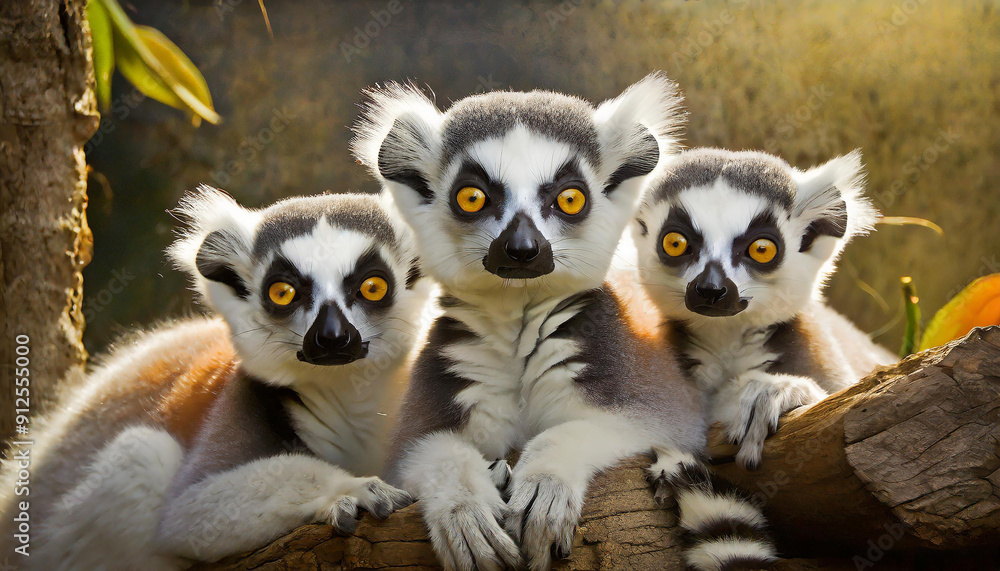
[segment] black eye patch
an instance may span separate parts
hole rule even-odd
[[[542,207],[541,213],[544,219],[554,215],[565,222],[576,223],[585,219],[590,210],[591,195],[578,161],[576,158],[569,160],[560,167],[553,176],[552,181],[539,185],[538,194]],[[584,202],[583,208],[572,215],[566,212],[558,204],[560,194],[569,189],[577,189],[582,193]]]
[[[270,314],[279,318],[288,317],[300,307],[304,306],[307,310],[311,309],[314,302],[312,295],[313,285],[311,278],[302,275],[294,265],[280,254],[273,259],[262,281],[259,294],[262,307]],[[295,298],[292,303],[282,306],[272,303],[269,296],[269,287],[276,282],[284,282],[296,289]]]
[[[501,182],[493,180],[487,172],[481,165],[470,158],[466,158],[459,169],[451,188],[449,195],[449,204],[454,215],[461,221],[470,222],[484,216],[490,215],[499,220],[502,216],[502,210],[506,195],[506,188]],[[460,209],[457,198],[458,192],[467,187],[473,187],[482,190],[486,196],[486,203],[481,209],[474,212],[470,212]]]
[[[666,219],[661,227],[655,247],[656,247],[660,261],[670,267],[678,268],[698,261],[704,240],[702,235],[694,226],[690,215],[682,208],[678,206],[672,206]],[[671,256],[664,250],[664,238],[669,234],[675,232],[681,234],[687,241],[687,247],[681,255]]]
[[[395,297],[396,282],[395,277],[389,265],[375,248],[371,248],[360,257],[352,270],[343,280],[343,290],[345,294],[345,306],[350,307],[357,303],[361,303],[369,313],[380,313],[386,311],[390,308]],[[383,279],[388,285],[388,291],[384,298],[376,302],[371,302],[363,297],[360,292],[362,286],[367,279],[374,276]]]
[[[757,215],[748,226],[746,231],[734,240],[732,250],[733,267],[743,265],[753,272],[760,274],[766,274],[775,271],[781,264],[784,257],[785,245],[778,227],[777,220],[772,212],[766,211]],[[769,240],[776,247],[776,251],[772,259],[765,263],[759,262],[750,256],[749,249],[759,239]]]

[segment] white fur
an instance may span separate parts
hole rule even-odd
[[[500,523],[507,512],[507,507],[491,477],[489,466],[482,453],[459,436],[446,432],[438,432],[428,436],[413,446],[402,467],[403,488],[420,498],[421,510],[428,527],[433,545],[446,569],[501,569],[504,565],[516,567],[521,563],[518,547],[506,533]]]
[[[696,533],[702,530],[706,524],[715,523],[719,521],[734,520],[742,522],[756,528],[764,527],[765,523],[763,515],[754,507],[741,499],[724,495],[707,494],[697,489],[683,489],[678,492],[678,503],[681,515],[680,523],[684,528]]]
[[[832,338],[828,350],[834,354],[825,362],[842,363],[841,370],[823,387],[811,378],[767,374],[764,370],[779,357],[764,346],[773,332],[772,326],[802,315],[810,316],[823,299],[823,287],[845,245],[854,237],[869,232],[879,215],[863,195],[863,173],[859,151],[804,171],[788,167],[795,193],[791,211],[774,211],[784,246],[784,257],[778,270],[764,274],[751,273],[745,264],[733,264],[732,245],[758,214],[776,209],[767,199],[730,186],[723,176],[708,185],[687,187],[670,201],[645,200],[637,217],[645,223],[645,231],[638,222],[631,227],[639,278],[651,300],[668,319],[683,322],[690,336],[687,354],[697,362],[690,372],[706,396],[709,422],[724,422],[729,438],[743,444],[737,459],[746,466],[759,463],[763,442],[783,411],[815,402],[859,378],[845,359],[837,359],[840,349]],[[727,277],[735,283],[741,297],[749,298],[747,309],[731,317],[707,317],[689,310],[685,304],[686,287],[711,262],[720,262]],[[704,239],[697,262],[675,269],[659,262],[661,227],[674,206],[684,208]],[[807,251],[799,253],[799,244],[810,222],[829,213],[842,200],[847,204],[847,230],[842,238],[819,236]],[[738,153],[742,155],[774,161],[763,153]]]
[[[720,571],[728,560],[749,556],[762,561],[772,561],[776,559],[773,549],[766,545],[752,540],[733,538],[729,538],[715,541],[697,544],[686,553],[687,564],[699,571]]]
[[[577,304],[554,311],[567,296],[601,286],[619,238],[636,206],[644,176],[628,179],[607,195],[603,191],[614,171],[640,148],[639,124],[652,131],[664,156],[676,148],[675,131],[680,119],[676,87],[660,74],[653,74],[592,111],[602,159],[596,165],[571,146],[518,125],[499,136],[475,142],[445,164],[441,164],[442,126],[447,116],[415,89],[394,84],[369,92],[371,101],[356,130],[353,152],[384,184],[407,223],[413,228],[424,269],[443,286],[444,292],[464,302],[446,309],[443,315],[462,322],[476,337],[441,350],[450,363],[450,372],[472,382],[455,397],[467,419],[458,431],[432,434],[406,452],[400,468],[404,487],[419,495],[435,548],[447,568],[493,567],[502,561],[513,565],[510,539],[492,518],[503,506],[489,473],[487,459],[502,458],[510,449],[525,448],[512,477],[511,521],[526,521],[527,537],[517,537],[531,567],[546,567],[550,560],[549,543],[570,540],[591,474],[630,453],[649,448],[655,440],[653,432],[588,403],[574,383],[583,365],[572,361],[581,348],[573,341],[551,337],[558,327],[581,310]],[[503,279],[484,270],[482,261],[491,243],[518,214],[528,216],[551,245],[556,269],[545,276],[528,280]],[[504,185],[503,212],[498,218],[482,217],[473,224],[457,222],[450,207],[452,182],[466,155]],[[555,216],[544,218],[538,190],[571,158],[577,161],[588,190],[589,213],[581,221],[569,224]],[[378,158],[384,144],[424,177],[433,196],[429,198],[402,184],[382,178]],[[538,505],[528,514],[529,498],[537,493],[549,500],[549,512]],[[393,127],[400,137],[387,137]]]
[[[410,501],[408,495],[371,476],[381,470],[389,421],[401,397],[400,376],[429,318],[424,308],[434,288],[427,279],[406,290],[405,284],[413,254],[408,230],[400,225],[393,244],[376,244],[370,236],[338,229],[323,218],[310,233],[291,239],[263,258],[253,256],[253,243],[262,219],[261,212],[242,208],[221,191],[203,187],[183,200],[178,214],[188,225],[169,253],[180,268],[188,272],[205,302],[225,318],[228,331],[216,321],[192,320],[153,332],[108,357],[108,362],[61,399],[32,451],[33,491],[60,490],[51,499],[32,500],[34,514],[44,514],[31,560],[77,568],[155,568],[183,565],[179,557],[214,559],[256,547],[308,521],[328,521],[343,530],[350,530],[359,507],[383,516]],[[274,385],[291,386],[302,398],[289,409],[295,431],[317,457],[289,453],[248,463],[220,473],[208,468],[205,478],[186,488],[171,483],[186,457],[167,432],[151,428],[132,429],[123,423],[145,420],[166,425],[155,409],[173,377],[197,359],[207,339],[229,333],[243,370]],[[346,366],[319,367],[298,361],[296,354],[322,303],[336,303],[369,343],[367,356]],[[288,320],[276,321],[261,306],[266,269],[278,252],[313,280],[313,307],[298,309]],[[344,278],[360,255],[377,247],[397,286],[389,310],[369,315],[357,303],[350,307],[344,301],[357,293],[343,290]],[[199,272],[195,261],[208,235],[219,230],[226,235],[210,254],[235,269],[251,293],[243,300],[228,286],[207,280]],[[87,420],[94,408],[109,400],[119,406],[104,425]],[[76,438],[80,445],[56,458],[52,452],[66,438]],[[195,441],[210,455],[230,443]],[[164,379],[146,377],[159,369],[149,363],[162,361]],[[171,554],[159,558],[154,549]]]
[[[108,569],[175,569],[187,566],[181,559],[157,552],[153,544],[164,496],[172,478],[180,466],[183,453],[179,444],[165,431],[142,426],[125,429],[106,447],[97,454],[79,484],[60,498],[48,519],[43,522],[34,540],[39,547],[25,562],[33,569],[45,570]]]
[[[187,489],[166,506],[156,542],[163,550],[201,561],[211,561],[265,544],[291,529],[308,522],[324,521],[343,530],[355,516],[357,506],[375,511],[377,502],[385,501],[386,496],[398,496],[398,492],[375,478],[359,478],[318,458],[299,454],[286,454],[250,462],[228,471],[213,475]]]

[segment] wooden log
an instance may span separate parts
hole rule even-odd
[[[864,552],[871,541],[895,549],[951,549],[1000,544],[1000,338],[1000,327],[973,330],[965,339],[912,356],[891,367],[884,368],[805,411],[788,415],[765,446],[761,470],[749,473],[732,464],[716,465],[717,472],[754,491],[754,499],[763,506],[784,553],[813,555],[835,551]]]
[[[716,472],[742,485],[765,510],[785,559],[775,567],[782,570],[831,569],[909,569],[918,564],[924,569],[995,568],[1000,562],[994,547],[1000,542],[1000,327],[975,330],[963,340],[913,356],[892,367],[884,368],[807,410],[788,414],[765,446],[761,469],[750,473],[729,462],[715,465]],[[676,506],[656,507],[643,471],[650,458],[634,458],[594,479],[569,561],[557,563],[556,569],[682,569],[683,536],[676,525]],[[416,504],[378,522],[366,515],[352,536],[339,536],[327,525],[309,524],[251,553],[233,557],[202,569],[425,569],[438,568]]]

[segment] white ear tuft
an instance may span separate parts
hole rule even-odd
[[[210,284],[216,282],[223,284],[236,296],[245,297],[247,290],[245,281],[250,274],[253,239],[259,220],[259,213],[239,206],[234,199],[225,192],[202,184],[198,189],[185,195],[172,213],[185,225],[178,232],[178,238],[167,250],[168,257],[172,260],[176,268],[187,273],[200,293],[210,301],[209,290]]]
[[[804,246],[817,236],[826,235],[840,238],[841,247],[855,236],[865,234],[872,230],[880,215],[864,194],[864,173],[860,149],[836,158],[805,171],[794,170],[792,174],[798,186],[792,216],[809,222],[810,228],[804,240]]]
[[[628,88],[620,95],[599,105],[593,116],[598,129],[604,156],[613,164],[601,165],[605,176],[612,178],[612,183],[618,183],[611,171],[631,163],[631,173],[645,174],[678,150],[678,137],[686,117],[681,108],[682,97],[676,84],[670,80],[661,72],[654,72]],[[655,157],[650,154],[650,134],[655,139],[658,151]]]
[[[355,136],[351,143],[351,149],[357,161],[367,167],[378,179],[391,180],[410,186],[422,184],[416,178],[423,177],[426,186],[427,170],[433,167],[433,161],[438,155],[440,144],[440,131],[443,115],[425,95],[414,85],[391,82],[382,87],[375,87],[365,91],[366,100],[361,114],[353,129]],[[423,195],[426,188],[414,188]]]

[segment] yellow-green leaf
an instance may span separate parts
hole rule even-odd
[[[169,77],[163,77],[178,96],[193,110],[200,116],[213,123],[219,123],[219,116],[215,113],[210,92],[206,81],[200,72],[190,59],[171,41],[159,31],[153,28],[144,26],[136,26],[136,32],[152,54],[160,63]]]
[[[87,5],[86,12],[89,25],[91,30],[93,62],[95,77],[95,92],[101,109],[106,110],[110,107],[111,93],[111,80],[115,66],[113,44],[112,25],[108,14],[99,0],[91,0]]]
[[[130,42],[125,41],[117,29],[114,34],[115,42],[116,61],[120,72],[127,79],[143,94],[167,105],[183,110],[187,110],[186,104],[171,88],[144,60]]]
[[[214,110],[204,79],[192,63],[176,46],[157,31],[134,25],[116,0],[93,0],[101,3],[107,11],[114,29],[114,46],[117,64],[122,73],[142,92],[148,96],[176,108],[192,112],[193,123],[198,124],[199,117],[217,124],[222,120]]]

